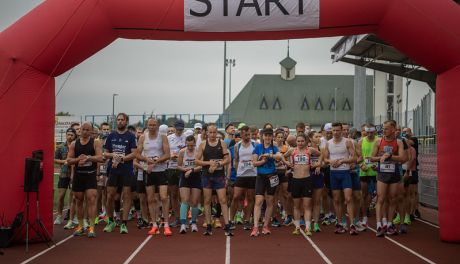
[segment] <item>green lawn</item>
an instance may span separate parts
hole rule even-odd
[[[59,173],[54,173],[54,193],[53,206],[53,210],[57,210],[58,198],[59,191],[58,189]],[[70,192],[70,190],[69,189],[66,193],[66,196],[64,202],[64,208],[68,207],[68,196]]]

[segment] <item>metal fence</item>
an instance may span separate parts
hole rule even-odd
[[[427,206],[434,208],[438,208],[438,188],[437,165],[437,152],[436,135],[428,137],[419,137],[419,153],[418,157],[419,163],[418,171],[419,169],[419,181],[418,188],[419,198],[419,202]]]

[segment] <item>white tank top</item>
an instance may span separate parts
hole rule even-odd
[[[342,139],[339,143],[335,143],[333,139],[329,140],[328,143],[328,148],[330,155],[330,160],[347,159],[349,158],[349,153],[346,145],[347,139],[343,138]],[[330,167],[331,170],[349,170],[350,168],[349,164],[343,164],[339,166],[340,167],[335,168],[331,166]]]
[[[195,162],[195,160],[196,148],[191,156],[189,155],[187,150],[185,150],[183,160],[183,167],[188,168],[192,168],[196,167]]]
[[[177,134],[172,134],[167,137],[168,139],[171,155],[176,154],[177,156],[181,149],[185,147],[185,135],[183,134],[180,136],[175,135]],[[172,169],[176,169],[177,167],[177,158],[175,159],[170,159],[168,162],[168,168]]]
[[[142,155],[144,156],[153,158],[158,157],[158,158],[164,155],[162,140],[162,136],[158,133],[155,139],[150,139],[147,131],[144,135],[143,151]],[[166,170],[167,166],[168,165],[164,162],[160,163],[157,163],[152,171],[157,172],[161,172]]]
[[[251,141],[248,147],[244,147],[242,143],[238,143],[238,160],[237,177],[246,177],[257,176],[257,171],[252,162],[254,146],[252,142]]]

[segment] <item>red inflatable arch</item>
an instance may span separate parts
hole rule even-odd
[[[24,205],[23,183],[24,158],[30,156],[31,150],[44,149],[44,179],[41,185],[41,209],[44,222],[48,229],[52,231],[53,179],[53,148],[55,101],[54,91],[55,85],[54,78],[65,72],[105,47],[118,38],[162,40],[265,40],[322,37],[374,33],[428,69],[438,74],[437,89],[438,172],[439,180],[439,214],[441,239],[445,241],[460,241],[460,211],[457,203],[460,199],[460,180],[458,176],[457,157],[460,147],[460,140],[454,140],[448,133],[449,126],[453,133],[460,127],[457,108],[460,97],[460,8],[453,0],[306,0],[298,2],[319,2],[319,23],[314,29],[282,28],[283,23],[247,24],[240,28],[245,30],[254,26],[265,25],[264,31],[242,32],[189,32],[185,24],[184,3],[195,3],[193,11],[204,16],[210,4],[214,7],[220,3],[242,5],[243,11],[253,11],[256,15],[265,16],[272,11],[280,8],[276,0],[259,0],[261,7],[254,7],[254,1],[243,0],[47,0],[0,34],[0,110],[4,115],[0,127],[1,142],[0,151],[0,210],[10,220]],[[215,22],[207,22],[200,26],[214,26]],[[235,16],[234,9],[229,9],[228,16]],[[269,5],[268,10],[262,5]]]

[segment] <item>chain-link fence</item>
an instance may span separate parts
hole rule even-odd
[[[419,172],[419,183],[418,187],[419,197],[419,202],[429,207],[438,208],[438,188],[437,165],[437,150],[436,137],[435,135],[431,137],[419,137],[419,154],[418,156],[419,164],[418,168]]]

